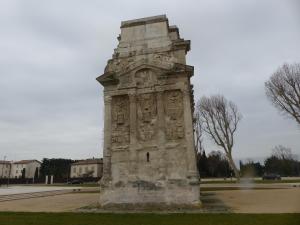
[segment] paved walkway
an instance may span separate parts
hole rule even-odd
[[[71,193],[68,194],[52,196],[36,198],[19,200],[10,201],[4,202],[0,202],[0,211],[11,211],[32,212],[64,212],[73,211],[79,208],[93,204],[96,204],[99,198],[99,193]]]
[[[50,186],[7,186],[0,186],[0,195],[20,194],[25,193],[41,192],[46,191],[52,191],[63,190],[67,190],[74,189],[74,187],[68,187]],[[75,187],[76,189],[80,189],[80,187]]]

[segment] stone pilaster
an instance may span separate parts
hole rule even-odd
[[[137,168],[137,155],[136,151],[137,139],[138,134],[137,133],[137,98],[136,93],[129,93],[129,101],[130,107],[129,105],[130,111],[130,147],[128,151],[129,157],[128,167],[129,175],[128,179],[130,180],[134,180],[136,174]]]
[[[190,92],[189,87],[185,87],[183,91],[182,89],[183,95],[183,101],[184,115],[185,133],[186,143],[188,164],[188,177],[195,182],[199,179],[199,175],[196,164],[196,154],[194,144],[194,138],[193,125],[192,127],[193,121],[191,109]]]
[[[137,142],[137,114],[136,116],[137,108],[137,103],[136,94],[134,93],[129,93],[129,101],[130,107],[129,105],[130,111],[130,144],[131,146],[135,146]]]
[[[163,91],[159,91],[156,93],[157,103],[157,116],[158,122],[157,120],[158,125],[157,132],[157,143],[158,149],[164,153],[161,158],[160,160],[161,160],[160,164],[163,165],[161,169],[161,173],[165,175],[167,174],[167,166],[165,162],[167,161],[166,157],[168,157],[168,156],[165,150],[166,135],[165,134],[165,119],[164,100],[164,95]]]
[[[163,91],[159,91],[158,93],[157,91],[157,106],[158,124],[158,142],[160,146],[163,146],[165,142],[165,131],[164,133],[165,127],[165,121],[164,106]]]
[[[110,96],[104,96],[105,111],[104,114],[104,137],[103,156],[103,176],[101,182],[103,185],[107,185],[108,183],[111,179],[111,111],[112,105],[111,107],[112,101],[112,97]]]

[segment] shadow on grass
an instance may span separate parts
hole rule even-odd
[[[201,197],[200,197],[202,204],[202,211],[206,213],[228,213],[232,212],[231,208],[222,201],[221,199],[217,198],[215,193],[213,192],[201,192]]]

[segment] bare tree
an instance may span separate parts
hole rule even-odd
[[[200,118],[200,114],[197,110],[194,116],[194,126],[195,142],[195,146],[197,153],[202,153],[204,151],[203,140],[203,124]]]
[[[286,160],[293,160],[293,157],[291,149],[287,147],[280,145],[276,146],[271,150],[273,151],[272,155],[279,159]]]
[[[293,118],[300,124],[300,63],[295,64],[285,64],[276,71],[265,84],[266,94],[269,99],[273,104],[277,108],[283,113]]]
[[[197,105],[197,111],[199,114],[200,119],[203,124],[203,129],[212,139],[216,144],[224,149],[226,157],[231,167],[235,174],[235,176],[238,180],[240,177],[239,172],[236,166],[232,157],[232,153],[234,142],[234,134],[237,129],[238,122],[241,120],[242,116],[239,112],[236,105],[233,102],[226,100],[224,96],[218,95],[208,97],[202,97]]]

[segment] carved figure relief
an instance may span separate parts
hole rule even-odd
[[[172,65],[177,62],[179,61],[177,59],[173,54],[169,53],[156,53],[154,54],[146,55],[142,56],[137,61],[134,57],[124,58],[117,58],[109,60],[105,69],[105,72],[112,71],[117,73],[121,72],[123,73],[129,70],[133,69],[139,65],[146,63],[146,64],[161,65],[161,66]]]
[[[166,123],[165,129],[166,133],[166,138],[169,140],[173,140],[180,139],[184,137],[184,133],[183,114],[183,105],[182,92],[179,90],[174,90],[170,91],[166,91],[164,94]]]
[[[121,145],[128,144],[130,140],[129,119],[129,96],[127,95],[121,95],[119,96],[113,96],[112,99],[112,116],[111,114],[112,120],[112,128],[111,141],[113,145]]]
[[[176,62],[177,62],[177,60],[173,55],[169,54],[156,54],[153,56],[153,60],[154,64],[172,64]]]
[[[149,87],[153,86],[156,82],[156,78],[152,70],[150,69],[142,69],[138,71],[137,71],[135,75],[135,78],[137,87]]]
[[[138,131],[139,139],[143,141],[147,141],[152,140],[155,134],[157,117],[156,97],[155,94],[151,93],[148,93],[144,94],[140,94],[138,97],[138,105],[137,109],[138,121]]]

